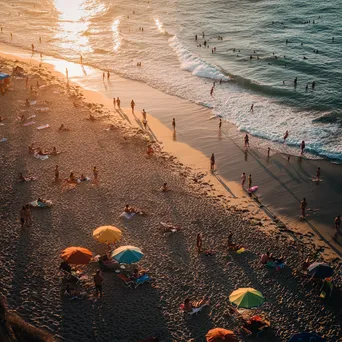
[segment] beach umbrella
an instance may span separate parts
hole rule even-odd
[[[331,277],[333,273],[333,269],[327,264],[325,263],[315,262],[308,267],[308,274],[310,275],[314,278],[318,278],[323,279]]]
[[[143,253],[139,248],[132,246],[126,245],[128,246],[123,246],[116,249],[112,252],[112,258],[116,260],[117,262],[126,264],[130,264],[134,263],[138,261],[142,258],[144,254]]]
[[[102,226],[100,227],[99,227],[93,231],[93,237],[98,241],[102,243],[108,243],[115,242],[121,239],[122,235],[122,231],[117,228],[113,226]]]
[[[258,291],[252,288],[240,288],[240,289],[233,291],[229,297],[230,302],[242,308],[247,308],[257,307],[261,305],[265,300],[262,294]]]
[[[90,261],[92,257],[92,252],[85,248],[79,247],[69,247],[64,250],[60,253],[61,258],[68,262],[70,264],[88,264]]]
[[[301,333],[293,335],[288,341],[289,342],[325,342],[326,340],[319,336],[314,333],[309,333],[303,332],[305,333]]]
[[[229,342],[238,342],[236,336],[233,331],[221,328],[215,328],[208,331],[208,333],[206,335],[206,341],[209,342],[220,342],[224,341]]]

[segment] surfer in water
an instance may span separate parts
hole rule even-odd
[[[285,143],[287,138],[289,135],[289,133],[287,129],[283,138],[284,140],[283,144],[284,143]]]

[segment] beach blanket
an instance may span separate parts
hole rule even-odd
[[[29,121],[31,122],[24,123],[23,126],[28,126],[33,125],[36,123],[33,121]]]
[[[128,220],[135,216],[137,214],[135,213],[130,213],[124,212],[118,217],[123,218],[124,218]]]
[[[50,125],[48,124],[44,124],[46,125],[42,125],[38,127],[37,126],[37,130],[40,130],[45,129],[50,127]]]
[[[9,139],[5,138],[2,138],[1,137],[0,142],[5,142]]]
[[[32,115],[31,116],[26,119],[29,120],[30,120],[36,117],[36,115],[34,114]]]
[[[50,109],[47,107],[44,107],[40,108],[36,108],[36,111],[41,113],[46,112],[48,112]]]
[[[28,203],[30,206],[38,208],[51,207],[53,203],[52,202],[51,200],[46,200],[45,203],[38,203],[38,201],[36,200]]]

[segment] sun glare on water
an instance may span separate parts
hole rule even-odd
[[[163,23],[157,18],[153,19],[155,20],[155,23],[159,31],[160,32],[164,34],[165,32],[164,28],[163,27]]]

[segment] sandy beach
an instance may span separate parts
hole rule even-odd
[[[195,118],[192,104],[164,94],[161,99],[149,88],[149,98],[144,85],[134,81],[135,86],[129,87],[118,81],[115,85],[123,104],[122,110],[114,111],[109,98],[92,93],[72,84],[67,89],[64,79],[60,79],[49,69],[39,69],[37,63],[28,64],[1,58],[1,71],[9,72],[18,64],[25,69],[21,77],[13,77],[9,91],[0,98],[1,116],[8,118],[0,128],[1,136],[9,139],[0,145],[1,207],[1,294],[7,298],[9,306],[28,322],[51,333],[57,341],[136,341],[158,335],[161,341],[205,341],[205,332],[214,327],[224,327],[238,333],[241,324],[230,310],[228,295],[238,287],[254,287],[264,294],[266,301],[260,309],[271,321],[272,332],[264,341],[287,341],[292,334],[303,331],[315,331],[329,341],[339,341],[341,337],[341,297],[324,300],[319,297],[320,287],[304,281],[301,271],[302,262],[308,257],[313,261],[328,258],[337,275],[341,270],[338,244],[333,241],[333,229],[327,227],[327,222],[333,220],[340,194],[338,177],[339,167],[320,160],[323,182],[317,186],[310,180],[318,163],[308,160],[297,160],[292,156],[289,166],[283,155],[272,155],[269,160],[262,150],[252,148],[247,155],[241,150],[232,127],[225,124],[220,135],[217,129],[218,120],[211,120],[212,127],[205,126],[207,137],[197,134],[203,120],[209,121],[209,111],[199,107]],[[112,272],[104,273],[104,295],[102,299],[95,299],[92,277],[98,266],[95,262],[85,267],[82,289],[85,297],[74,301],[61,296],[60,251],[71,245],[86,247],[96,255],[102,255],[106,248],[92,238],[92,232],[96,227],[111,224],[123,230],[121,245],[129,244],[140,247],[145,255],[139,264],[148,269],[153,281],[134,290],[128,289]],[[266,215],[258,203],[249,199],[239,186],[241,171],[253,174],[253,182],[261,187],[260,201],[268,207],[277,208],[276,214],[287,227],[279,229],[279,222]],[[54,184],[54,168],[59,165],[61,179],[67,178],[71,172],[91,177],[94,165],[99,170],[99,185],[87,181],[71,191],[63,191],[61,184]],[[39,197],[54,201],[51,208],[32,210],[33,224],[21,231],[18,213],[22,205]],[[212,303],[196,316],[186,317],[178,308],[187,296],[194,300],[209,296]],[[278,271],[260,266],[260,254],[267,251],[286,258],[286,268]],[[26,147],[32,143],[50,150],[55,146],[61,153],[46,160],[36,160]],[[143,209],[147,215],[124,221],[119,218],[126,203]],[[299,222],[299,200],[305,196],[312,210],[306,222]],[[226,242],[229,231],[234,232],[234,240],[247,250],[241,254],[227,250]],[[196,236],[202,232],[204,248],[216,250],[216,255],[208,256],[196,252]],[[181,231],[173,234],[163,233],[160,221],[181,227]],[[181,110],[190,113],[177,120],[176,137],[172,137],[171,120]],[[218,172],[209,174],[209,156],[214,150],[216,154]],[[141,129],[141,108],[146,108],[149,128],[147,133]],[[22,114],[27,118],[35,114],[33,125],[25,126],[15,120]],[[17,183],[18,172],[36,177],[32,182]],[[127,108],[131,97],[138,103],[136,116]],[[25,86],[25,76],[37,92],[33,97]],[[156,150],[152,158],[147,158],[146,149],[151,142]],[[173,191],[162,193],[159,189],[165,181]],[[92,78],[80,80],[75,77],[74,82],[92,82]],[[57,131],[61,123],[71,131]],[[26,98],[37,103],[25,107]],[[49,128],[37,130],[38,126],[48,124]],[[96,116],[94,121],[87,120],[90,114]],[[239,340],[244,341],[249,339],[239,335]],[[214,134],[218,135],[216,141],[210,138]],[[113,130],[107,130],[110,124],[114,125]]]

